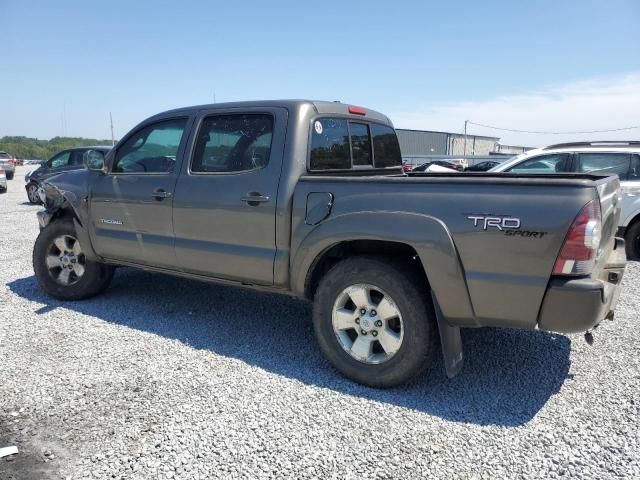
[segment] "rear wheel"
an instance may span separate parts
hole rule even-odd
[[[42,203],[37,193],[38,187],[35,183],[30,183],[27,187],[27,194],[29,202],[33,204],[38,204]]]
[[[626,230],[625,237],[626,254],[628,259],[635,260],[640,260],[640,221],[637,221],[633,224]]]
[[[73,223],[67,220],[59,220],[51,223],[41,231],[35,243],[33,253],[33,268],[39,284],[48,296],[63,300],[78,300],[91,297],[99,293],[108,287],[113,275],[113,267],[88,260],[77,237]]]
[[[342,261],[331,269],[321,280],[315,297],[313,315],[315,332],[322,351],[337,370],[356,382],[375,387],[391,387],[412,378],[428,364],[437,347],[437,330],[430,298],[426,294],[428,290],[425,280],[409,268],[382,258],[363,256]]]
[[[6,175],[6,179],[8,180],[12,180],[14,177],[14,172],[8,172],[7,170]]]

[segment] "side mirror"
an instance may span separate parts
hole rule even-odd
[[[83,162],[86,169],[90,171],[98,171],[104,173],[105,169],[104,159],[104,155],[101,151],[95,150],[87,150],[83,155]]]

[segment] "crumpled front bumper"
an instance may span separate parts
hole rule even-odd
[[[626,264],[626,258],[624,240],[616,238],[615,246],[598,278],[579,278],[555,277],[551,279],[544,298],[538,321],[539,329],[563,333],[575,333],[584,332],[594,327],[606,318],[612,318],[621,290],[621,284]]]

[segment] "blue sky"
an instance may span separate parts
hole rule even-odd
[[[487,124],[526,129],[578,130],[640,125],[640,0],[490,1],[390,2],[340,1],[224,2],[202,1],[163,2],[159,1],[64,1],[48,2],[0,0],[3,29],[0,51],[4,74],[0,75],[0,134],[48,137],[62,134],[108,138],[108,112],[113,112],[117,138],[147,116],[172,107],[204,103],[218,102],[249,99],[302,98],[337,100],[362,105],[388,113],[398,127],[459,131],[465,119]],[[536,144],[546,137],[498,133],[475,127],[475,133],[500,135],[507,141]],[[625,134],[640,138],[640,129]],[[622,114],[614,106],[625,106]]]

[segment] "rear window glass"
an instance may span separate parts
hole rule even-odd
[[[311,144],[310,167],[313,170],[350,169],[351,165],[349,139],[349,133],[347,123],[345,119],[325,118],[314,121]]]
[[[371,140],[369,132],[369,126],[366,124],[349,122],[350,130],[353,161],[353,166],[361,166],[372,165]]]
[[[394,129],[388,126],[376,124],[371,124],[371,133],[373,137],[374,159],[376,168],[398,167],[402,164],[401,153],[399,143]]]
[[[579,171],[582,172],[596,174],[617,175],[622,179],[626,179],[629,173],[630,161],[630,155],[618,153],[581,153],[579,156]]]
[[[382,125],[356,122],[338,118],[321,118],[314,121],[312,128],[310,163],[310,170],[347,170],[355,166],[372,166],[376,168],[399,167],[401,163],[401,156],[400,149],[396,134],[393,128]]]
[[[0,152],[0,159],[11,159],[12,157],[8,154],[5,152]]]

